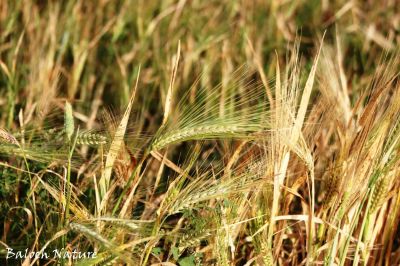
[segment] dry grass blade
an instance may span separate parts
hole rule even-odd
[[[323,37],[321,43],[321,44],[315,58],[311,69],[304,88],[299,108],[297,112],[294,128],[294,132],[292,134],[292,142],[296,142],[301,131],[305,117],[308,106],[309,101],[314,83],[315,75],[322,47]]]
[[[178,68],[179,58],[180,60],[181,47],[180,42],[179,40],[177,50],[176,59],[173,65],[171,80],[169,85],[165,103],[164,114],[162,125],[163,127],[168,120],[172,104],[173,89],[175,81]]]
[[[107,155],[103,173],[99,182],[101,195],[102,199],[105,196],[110,184],[110,181],[114,163],[117,157],[122,146],[125,133],[128,123],[132,107],[137,89],[140,71],[139,67],[136,83],[134,88],[129,102],[123,117],[114,135],[114,137],[110,145],[109,151]]]

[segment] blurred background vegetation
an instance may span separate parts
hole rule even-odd
[[[316,40],[327,30],[326,43],[334,43],[336,30],[341,34],[345,69],[353,90],[357,90],[364,85],[359,80],[363,74],[372,72],[383,49],[389,50],[398,45],[400,25],[399,4],[395,1],[251,1],[191,1],[187,0],[173,1],[43,1],[17,0],[13,1],[1,1],[0,23],[1,27],[0,51],[2,66],[1,81],[1,125],[12,127],[21,108],[28,114],[37,102],[35,111],[47,113],[51,105],[55,105],[66,98],[73,102],[77,111],[87,114],[95,100],[101,100],[103,104],[112,106],[118,110],[125,107],[129,98],[129,89],[135,81],[138,65],[142,67],[140,99],[149,105],[152,117],[157,117],[168,88],[174,54],[180,40],[182,56],[176,81],[176,88],[189,87],[197,76],[202,73],[204,82],[219,83],[227,75],[243,64],[254,65],[260,63],[268,79],[274,78],[275,69],[275,51],[284,65],[288,44],[294,41],[297,36],[301,36],[301,53],[309,60],[311,51],[315,50]]]

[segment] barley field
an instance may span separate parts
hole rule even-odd
[[[154,266],[237,265],[400,265],[400,3],[396,0],[321,0],[218,0],[61,0],[0,0],[0,265],[150,265]]]

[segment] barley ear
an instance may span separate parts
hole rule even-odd
[[[74,123],[73,112],[71,104],[70,104],[67,100],[65,104],[64,121],[64,127],[68,141],[70,142],[73,134],[74,132]]]
[[[113,167],[116,160],[120,151],[124,144],[124,137],[128,124],[130,115],[138,86],[139,79],[140,73],[140,66],[139,68],[136,83],[131,95],[128,105],[122,118],[117,128],[111,143],[106,159],[104,170],[102,174],[101,178],[99,182],[101,196],[104,201],[106,193],[109,189],[112,172]]]
[[[374,213],[383,204],[388,192],[389,192],[390,188],[390,184],[389,179],[388,177],[382,176],[377,181],[375,185],[375,188],[372,195],[371,205],[369,211],[370,213]]]
[[[82,145],[89,145],[93,146],[107,143],[107,138],[104,136],[100,134],[88,132],[79,132],[79,133],[77,136],[77,144]]]
[[[6,131],[0,128],[0,142],[3,142],[12,144],[19,145],[19,144],[16,138],[12,135]]]

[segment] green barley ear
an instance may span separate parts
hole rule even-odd
[[[79,132],[79,134],[77,136],[77,144],[80,145],[89,145],[94,146],[104,144],[108,143],[107,142],[107,138],[101,134],[88,132],[82,131],[84,132]]]
[[[265,91],[262,84],[252,77],[254,71],[242,67],[235,71],[227,80],[227,91],[222,90],[222,84],[215,87],[204,86],[197,89],[197,80],[193,85],[185,94],[177,105],[173,110],[169,106],[165,112],[169,114],[169,117],[177,117],[176,121],[165,118],[163,124],[159,129],[152,141],[149,148],[150,151],[158,151],[172,144],[193,140],[222,139],[234,138],[239,139],[251,139],[255,137],[255,133],[264,131],[269,128],[269,122],[270,112],[265,100]]]
[[[64,127],[67,138],[70,143],[71,139],[71,138],[74,132],[74,123],[73,112],[71,104],[70,104],[67,100],[65,104],[64,121]]]
[[[272,251],[266,244],[262,244],[261,250],[262,258],[263,261],[265,266],[273,266],[274,264],[274,260],[273,256]]]

